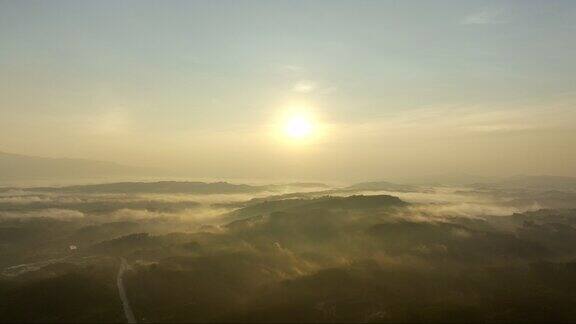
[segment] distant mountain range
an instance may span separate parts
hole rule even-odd
[[[518,175],[492,182],[484,183],[477,183],[472,186],[480,189],[484,188],[489,189],[527,189],[550,190],[576,190],[576,177],[555,176],[545,175],[534,176]]]
[[[158,182],[125,182],[85,185],[79,185],[59,187],[38,187],[26,188],[26,190],[34,191],[49,192],[80,193],[153,193],[174,194],[178,193],[197,194],[220,194],[243,193],[253,193],[268,190],[267,186],[254,186],[243,184],[233,184],[225,182],[216,182],[212,183],[181,181],[160,181]]]
[[[350,186],[345,188],[345,190],[355,190],[362,191],[360,190],[373,191],[381,190],[384,191],[390,191],[407,192],[416,191],[417,187],[412,185],[398,184],[385,181],[375,181],[373,182],[366,182],[354,184]]]
[[[126,166],[111,162],[98,161],[81,159],[57,158],[52,158],[38,157],[15,154],[0,152],[0,181],[27,180],[64,179],[92,178],[122,176],[134,176],[143,174],[145,170],[140,168]]]
[[[22,181],[50,180],[63,182],[73,180],[77,183],[87,179],[92,183],[95,179],[99,182],[122,179],[148,178],[152,176],[161,177],[163,172],[144,168],[127,166],[111,162],[82,159],[38,157],[0,152],[0,188],[3,180],[5,183]],[[327,185],[320,183],[295,183],[257,186],[219,182],[211,183],[180,181],[162,181],[158,182],[126,182],[73,186],[54,188],[35,188],[36,190],[53,191],[88,192],[113,192],[198,193],[251,193],[265,191],[289,191],[323,189],[328,189]],[[568,177],[543,175],[537,176],[521,175],[504,178],[483,177],[455,175],[439,176],[437,181],[423,181],[418,184],[457,185],[471,186],[476,188],[511,189],[570,190],[576,190],[576,177]],[[408,191],[416,191],[417,185],[400,184],[383,181],[374,181],[355,184],[340,190],[358,191],[367,190]],[[418,183],[416,180],[408,183]]]
[[[409,192],[419,191],[423,189],[416,186],[397,184],[383,181],[359,183],[343,188],[332,188],[325,184],[314,182],[298,182],[279,184],[251,185],[245,184],[236,184],[225,182],[172,181],[134,181],[132,182],[115,182],[94,184],[59,186],[48,186],[18,187],[27,191],[63,193],[84,193],[88,194],[99,193],[152,193],[175,194],[181,193],[188,194],[224,194],[268,192],[277,194],[267,198],[268,200],[274,197],[278,199],[297,198],[318,195],[333,195],[363,191],[386,191]],[[2,188],[0,185],[0,191],[11,190],[9,186]],[[255,202],[264,198],[254,198]]]
[[[0,152],[0,187],[10,187],[16,184],[20,187],[22,183],[51,183],[66,184],[89,183],[105,183],[105,184],[58,187],[33,188],[37,190],[45,191],[96,192],[135,192],[182,193],[237,193],[242,192],[249,193],[268,190],[273,191],[279,191],[310,190],[328,188],[326,184],[311,182],[299,182],[261,186],[240,185],[222,182],[210,183],[182,181],[134,182],[117,182],[118,180],[147,179],[160,179],[168,177],[178,177],[179,173],[166,170],[128,166],[112,162],[83,159],[39,157]]]
[[[78,185],[55,187],[35,187],[21,188],[27,191],[40,192],[67,193],[81,193],[88,194],[111,193],[129,193],[138,194],[149,193],[172,194],[224,194],[247,193],[255,193],[268,191],[273,192],[281,192],[289,190],[295,191],[304,189],[317,188],[325,188],[326,185],[318,183],[299,183],[260,185],[234,184],[226,182],[214,182],[210,183],[190,181],[158,181],[156,182],[121,182],[97,184]],[[11,188],[4,188],[5,191]]]

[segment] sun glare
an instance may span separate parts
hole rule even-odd
[[[310,120],[304,116],[291,116],[287,121],[285,125],[285,132],[288,137],[295,139],[300,139],[308,137],[312,132],[313,128]]]

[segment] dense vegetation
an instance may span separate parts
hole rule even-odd
[[[326,196],[303,193],[263,197],[241,201],[195,202],[192,197],[82,194],[27,193],[4,198],[0,203],[0,322],[116,322],[125,320],[116,285],[116,277],[121,258],[127,258],[130,268],[123,277],[129,300],[139,321],[158,322],[503,322],[575,321],[576,312],[572,306],[576,300],[576,209],[543,209],[499,215],[464,213],[452,203],[409,203],[389,195],[360,195]],[[204,214],[209,206],[218,206],[218,213]],[[448,207],[449,213],[438,212]]]

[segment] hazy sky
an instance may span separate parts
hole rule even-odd
[[[0,5],[0,151],[52,157],[75,157],[114,161],[130,165],[163,167],[199,177],[289,178],[354,180],[458,172],[484,175],[525,174],[576,175],[576,1],[236,1],[51,1],[1,0]],[[283,124],[292,110],[305,111],[313,130],[308,138],[296,140],[282,136]]]

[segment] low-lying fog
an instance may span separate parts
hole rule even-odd
[[[393,195],[411,204],[410,213],[426,214],[430,217],[438,216],[465,217],[504,216],[543,208],[537,200],[514,204],[514,197],[480,194],[466,188],[444,187],[423,187],[412,189],[416,191],[360,190],[342,190],[334,189],[317,191],[305,190],[291,192],[265,191],[256,193],[220,194],[147,194],[129,193],[111,194],[99,193],[95,194],[79,193],[38,193],[33,190],[22,190],[18,189],[0,192],[0,219],[52,218],[57,219],[77,219],[82,218],[89,222],[103,222],[111,220],[129,220],[163,218],[170,218],[197,223],[202,226],[202,222],[217,224],[223,215],[245,205],[251,204],[255,201],[292,199],[299,198],[316,198],[325,196],[342,197],[354,195]]]

